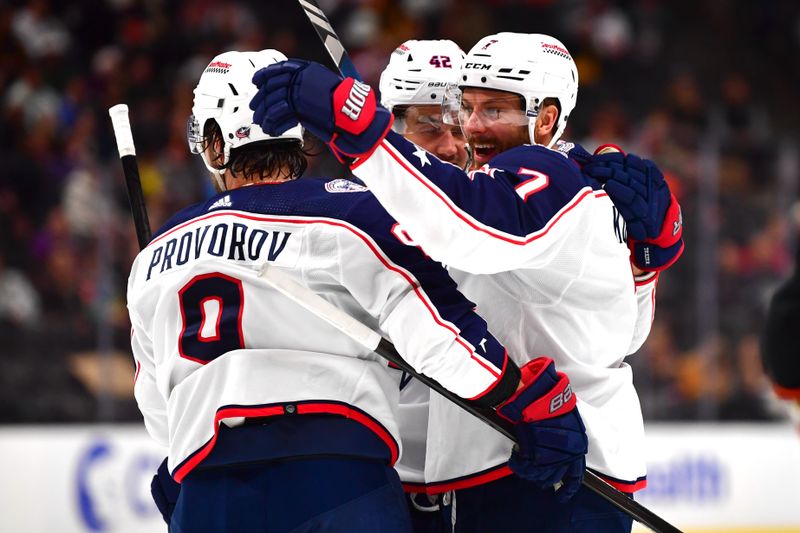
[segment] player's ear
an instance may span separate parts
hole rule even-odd
[[[556,128],[559,112],[558,107],[545,101],[537,117],[536,121],[535,132],[537,141],[539,139],[549,138],[552,135]]]

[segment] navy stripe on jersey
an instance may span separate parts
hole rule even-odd
[[[456,208],[479,223],[511,235],[523,237],[542,230],[565,208],[592,192],[592,186],[576,165],[559,153],[541,146],[522,145],[499,154],[480,170],[467,173],[455,166],[441,161],[429,154],[423,152],[415,145],[394,132],[390,132],[382,143],[388,153],[409,170],[438,190],[443,201],[452,201]],[[547,186],[541,187],[543,176],[547,178]]]

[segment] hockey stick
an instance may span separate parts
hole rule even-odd
[[[151,240],[151,230],[141,185],[128,113],[128,106],[124,104],[119,104],[109,108],[109,112],[123,169],[130,206],[140,249],[144,248]]]
[[[297,0],[311,23],[336,67],[343,76],[355,78],[357,80],[361,81],[361,77],[354,65],[327,17],[315,0]]]
[[[415,371],[399,354],[393,344],[380,335],[321,297],[269,263],[265,263],[258,276],[281,293],[347,335],[355,341],[391,362],[438,393],[483,421],[511,440],[516,441],[511,424],[502,418],[493,409],[481,409],[446,389],[436,381]],[[611,486],[591,471],[585,470],[582,484],[607,500],[631,516],[637,521],[658,533],[681,533],[679,530],[642,505]]]

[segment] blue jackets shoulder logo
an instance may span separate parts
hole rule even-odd
[[[359,192],[368,191],[367,187],[348,180],[339,178],[325,183],[325,190],[330,193],[336,193]]]

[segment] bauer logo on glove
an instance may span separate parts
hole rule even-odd
[[[368,157],[390,130],[393,118],[389,111],[378,105],[374,92],[369,86],[351,78],[344,79],[321,65],[303,60],[293,59],[270,65],[256,72],[252,80],[259,90],[249,104],[254,113],[253,120],[268,134],[277,134],[297,122],[328,145],[335,156],[341,161]]]
[[[356,135],[362,133],[367,127],[375,112],[376,102],[374,93],[369,86],[352,78],[346,78],[336,89],[333,97],[335,109],[347,118],[340,117],[336,122],[341,129]],[[361,114],[365,108],[366,112]]]

